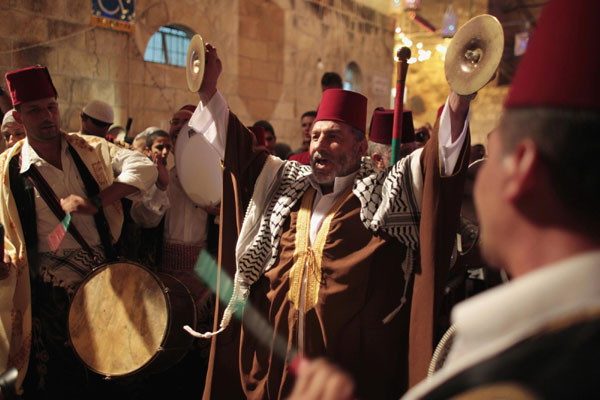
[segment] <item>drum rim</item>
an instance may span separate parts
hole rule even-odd
[[[70,326],[72,305],[77,295],[86,282],[110,266],[116,264],[129,264],[151,273],[149,275],[158,283],[166,303],[170,302],[168,295],[165,291],[166,286],[157,276],[158,273],[136,262],[125,260],[118,260],[101,264],[94,269],[81,281],[74,294],[70,302],[67,323],[68,342],[76,356],[86,368],[95,373],[104,377],[111,378],[122,378],[129,377],[138,373],[153,362],[158,356],[162,350],[167,338],[167,334],[170,328],[172,316],[168,312],[167,317],[167,321],[159,348],[146,362],[136,369],[123,374],[106,374],[89,365],[80,355],[73,343],[71,336],[71,331]],[[193,296],[189,297],[194,301]]]

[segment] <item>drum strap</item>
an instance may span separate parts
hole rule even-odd
[[[116,256],[113,246],[109,225],[102,208],[100,208],[97,213],[93,215],[100,239],[103,246],[106,260],[114,260]],[[100,191],[99,185],[93,177],[81,159],[79,155],[69,143],[68,148],[84,184],[88,198],[97,195]]]
[[[29,264],[37,266],[38,244],[37,228],[35,204],[35,197],[34,188],[30,181],[20,174],[20,155],[12,158],[9,163],[10,188],[13,195],[18,212],[24,237]]]
[[[31,182],[50,209],[61,222],[66,215],[59,203],[58,199],[55,193],[43,177],[39,171],[34,165],[30,165],[29,169],[22,174],[24,176]],[[72,222],[68,227],[68,231],[73,237],[89,255],[92,259],[96,258],[91,248]],[[21,156],[19,153],[19,165]]]

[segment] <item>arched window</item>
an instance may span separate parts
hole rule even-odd
[[[359,66],[354,62],[350,62],[346,67],[344,71],[344,81],[343,86],[345,90],[349,90],[357,92],[361,92],[361,88],[362,76]]]
[[[144,60],[152,62],[165,64],[169,65],[185,67],[187,52],[190,40],[194,33],[190,29],[180,25],[161,26],[149,40],[144,56]]]

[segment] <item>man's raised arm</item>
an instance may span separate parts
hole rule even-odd
[[[252,188],[268,155],[267,150],[253,147],[253,135],[230,111],[225,100],[217,88],[218,79],[222,71],[222,63],[218,56],[216,47],[207,43],[205,57],[206,61],[203,81],[199,91],[200,102],[189,122],[189,126],[197,132],[201,133],[223,161],[225,167],[236,176],[239,184]]]
[[[457,162],[465,141],[468,131],[470,111],[470,103],[475,95],[465,96],[459,95],[452,91],[447,99],[440,117],[438,135],[440,160],[442,176],[448,176],[453,174]]]

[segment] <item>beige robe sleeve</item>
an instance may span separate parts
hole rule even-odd
[[[20,388],[26,374],[30,350],[31,334],[31,311],[29,269],[23,233],[15,202],[10,190],[9,167],[9,161],[20,153],[23,141],[20,141],[9,150],[0,156],[0,222],[3,226],[5,231],[4,244],[6,254],[10,257],[12,262],[8,277],[0,281],[0,371],[4,372],[7,368],[14,367],[18,368],[17,388]]]

